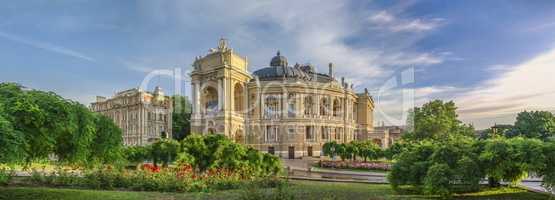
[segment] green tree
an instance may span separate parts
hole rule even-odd
[[[199,171],[203,171],[207,169],[211,163],[210,152],[210,150],[205,143],[204,139],[201,135],[193,134],[194,135],[190,135],[183,140],[181,142],[182,151],[190,155],[195,158],[194,160],[193,167],[194,167]]]
[[[148,148],[143,146],[132,146],[128,147],[125,147],[122,151],[125,156],[125,158],[128,162],[136,165],[141,164],[150,157],[150,153]]]
[[[350,158],[351,153],[347,147],[347,144],[338,144],[336,147],[336,151],[337,153],[340,157],[342,161],[343,161]]]
[[[170,139],[161,139],[157,141],[150,145],[150,155],[152,159],[154,165],[157,166],[158,161],[162,162],[164,167],[168,166],[170,162],[174,161],[177,156],[178,151],[180,144],[176,140]]]
[[[459,135],[447,138],[441,141],[428,140],[411,144],[410,151],[403,151],[397,158],[397,162],[393,165],[392,170],[388,177],[395,190],[402,185],[410,185],[425,193],[434,194],[438,194],[444,196],[449,196],[453,191],[454,185],[459,184],[469,190],[475,190],[479,188],[479,183],[484,174],[479,162],[477,162],[478,158],[477,148],[474,139],[469,137]]]
[[[456,108],[455,104],[451,101],[445,103],[440,100],[435,100],[425,104],[421,107],[415,107],[412,112],[407,123],[414,127],[414,131],[409,134],[414,139],[420,140],[425,139],[443,139],[452,134],[457,134],[471,136],[474,134],[474,130],[472,126],[463,124],[460,120],[457,119]]]
[[[501,138],[488,139],[488,140],[482,142],[482,148],[479,159],[481,165],[485,171],[491,186],[499,186],[499,181],[503,180],[515,183],[526,177],[529,171],[535,170],[539,166],[543,165],[545,159],[543,149],[543,144],[540,140],[534,139],[527,139],[518,137],[509,139]]]
[[[3,104],[0,103],[0,163],[14,163],[20,161],[25,157],[25,153],[24,149],[25,145],[25,141],[23,133],[14,129],[10,121],[4,115],[4,111]]]
[[[358,148],[358,156],[359,156],[365,160],[363,161],[371,160],[375,160],[380,158],[383,156],[382,149],[376,144],[369,140],[368,140],[361,142],[357,142],[355,143]]]
[[[122,130],[109,118],[105,116],[101,115],[95,115],[95,135],[89,148],[91,149],[91,160],[96,161],[102,163],[113,163],[119,161],[123,159],[122,150],[123,152]]]
[[[220,134],[202,136],[193,134],[181,141],[182,150],[178,156],[181,163],[191,164],[196,170],[202,172],[208,169],[217,168],[225,168],[231,170],[246,170],[250,173],[244,175],[253,176],[263,176],[274,175],[281,170],[281,163],[278,157],[266,153],[262,153],[250,147],[246,147],[240,144],[235,143],[224,136]]]
[[[552,142],[548,142],[544,143],[543,152],[544,160],[543,164],[539,165],[536,165],[537,169],[534,171],[538,174],[536,175],[543,177],[543,181],[542,185],[547,189],[551,191],[551,192],[555,192],[555,142],[551,141]]]
[[[555,119],[554,115],[550,112],[546,111],[533,111],[529,112],[525,111],[518,114],[516,120],[514,127],[514,133],[508,136],[521,136],[531,138],[538,138],[544,140],[555,137]]]
[[[17,143],[18,149],[23,149],[24,153],[16,153],[20,151],[10,151],[15,155],[6,157],[17,157],[28,163],[35,159],[44,159],[53,154],[57,156],[59,161],[72,164],[85,164],[91,161],[100,159],[105,160],[115,158],[106,152],[115,152],[121,145],[121,132],[110,119],[97,124],[96,114],[90,111],[84,106],[78,103],[65,99],[54,93],[28,89],[14,83],[0,83],[0,103],[1,111],[0,128],[5,129],[1,135],[6,137],[4,146],[13,150],[13,145]],[[110,145],[106,145],[109,140]]]
[[[173,134],[173,139],[181,140],[190,134],[190,126],[191,108],[191,104],[188,99],[188,98],[184,96],[174,95],[172,98],[173,102],[172,125]]]
[[[323,146],[322,148],[323,152],[324,155],[333,158],[337,155],[337,145],[338,145],[336,141],[332,141],[330,142],[326,142]]]

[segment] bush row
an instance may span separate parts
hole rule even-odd
[[[165,168],[158,172],[151,172],[147,170],[126,170],[108,169],[101,169],[91,170],[82,174],[69,172],[64,170],[59,170],[49,173],[34,171],[28,180],[29,183],[42,186],[51,186],[114,190],[152,191],[167,192],[204,192],[216,190],[223,190],[244,188],[251,184],[261,187],[274,187],[279,184],[280,180],[276,178],[254,178],[246,179],[241,173],[222,169],[218,170],[211,170],[201,174],[195,173],[182,168]]]

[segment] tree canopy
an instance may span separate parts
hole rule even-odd
[[[92,161],[111,162],[119,159],[118,151],[121,147],[121,130],[110,120],[98,114],[92,112],[85,106],[76,102],[65,99],[55,93],[29,89],[15,83],[0,83],[0,136],[1,150],[0,162],[29,162],[36,159],[46,159],[50,155],[56,155],[59,161],[75,164],[86,164]]]
[[[172,97],[173,103],[172,123],[173,139],[181,140],[190,134],[191,103],[190,104],[189,100],[184,96],[175,95]]]
[[[439,100],[435,100],[425,104],[421,107],[416,107],[412,110],[409,118],[407,124],[415,129],[408,134],[415,139],[419,140],[424,139],[440,139],[445,138],[452,134],[457,134],[469,136],[472,136],[474,132],[474,128],[470,125],[466,125],[457,119],[456,107],[453,101],[445,102]]]
[[[531,138],[538,138],[544,140],[555,137],[555,116],[551,112],[545,111],[525,111],[518,114],[516,119],[513,134],[509,136],[521,136]]]

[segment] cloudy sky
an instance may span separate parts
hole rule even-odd
[[[87,104],[93,101],[96,95],[111,96],[116,91],[139,86],[148,73],[158,69],[188,71],[195,56],[206,54],[209,48],[215,47],[219,38],[226,37],[234,51],[249,58],[251,72],[266,65],[278,49],[289,59],[289,63],[313,63],[320,71],[327,72],[327,63],[334,62],[337,77],[343,76],[360,91],[367,87],[376,102],[376,122],[383,121],[387,124],[402,122],[402,112],[412,105],[419,105],[432,99],[454,100],[458,104],[460,117],[464,122],[473,124],[478,128],[488,127],[496,123],[512,123],[516,113],[525,110],[555,110],[555,1],[476,1],[305,1],[198,1],[111,1],[58,0],[50,1],[29,0],[4,4],[0,9],[0,81],[18,82],[28,87],[54,91],[64,96]],[[160,85],[170,94],[176,90],[172,79],[164,74],[151,79],[149,86]],[[179,92],[189,94],[190,87],[182,87]]]

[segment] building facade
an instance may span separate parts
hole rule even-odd
[[[97,101],[91,104],[91,109],[96,112],[100,113],[110,118],[122,129],[123,143],[127,146],[143,146],[151,143],[162,137],[167,137],[171,138],[172,134],[172,102],[170,97],[164,95],[160,87],[156,87],[154,92],[148,92],[135,88],[119,92],[113,97],[108,99],[97,95]]]
[[[368,134],[363,136],[361,139],[364,138],[364,139],[373,141],[376,144],[384,149],[389,147],[394,143],[400,139],[404,133],[406,128],[405,127],[397,126],[386,126],[382,124],[381,126],[375,127],[374,126],[374,130],[368,132]]]
[[[353,90],[353,86],[345,82],[343,78],[339,82],[334,76],[333,70],[334,66],[330,63],[328,67],[328,73],[317,73],[313,65],[307,64],[303,65],[297,64],[290,66],[286,58],[279,53],[271,59],[269,66],[257,70],[251,74],[247,71],[248,59],[237,54],[227,46],[226,40],[220,40],[218,47],[211,50],[206,56],[196,57],[191,74],[192,98],[193,111],[191,125],[192,133],[213,134],[223,134],[239,143],[251,146],[259,150],[278,155],[285,158],[296,158],[306,156],[320,156],[322,145],[329,141],[336,141],[340,143],[346,143],[363,136],[373,129],[373,117],[374,103],[367,90],[361,93],[357,93]]]

